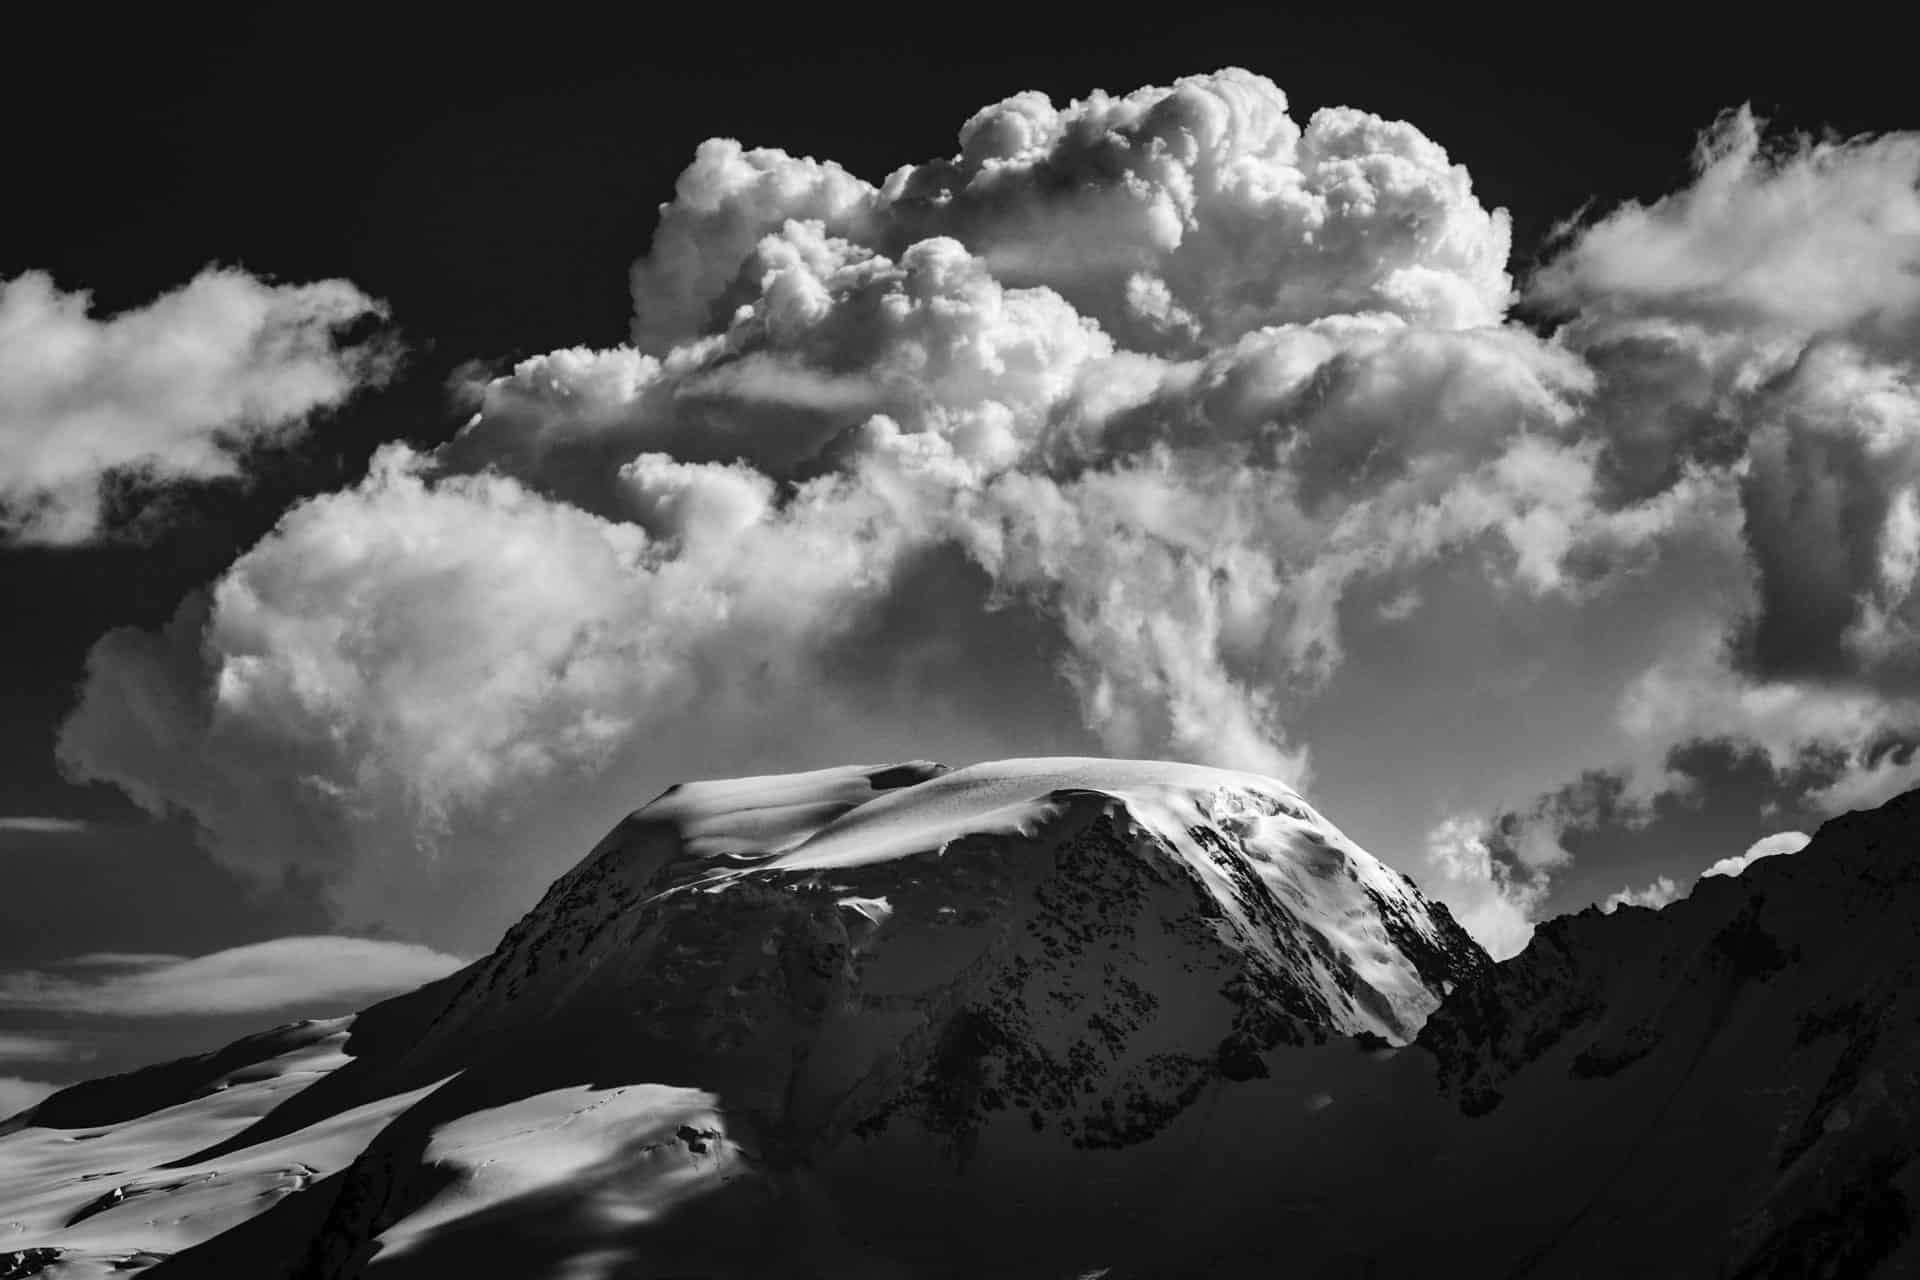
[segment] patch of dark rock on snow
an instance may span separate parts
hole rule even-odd
[[[948,766],[927,762],[917,762],[891,766],[876,770],[867,775],[868,781],[874,791],[886,791],[910,787],[951,771]]]
[[[0,1280],[21,1280],[40,1275],[58,1262],[64,1250],[52,1247],[32,1247],[20,1250],[0,1252]]]

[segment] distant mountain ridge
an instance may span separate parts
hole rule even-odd
[[[1452,996],[1422,1029],[1418,1045],[1435,1056],[1439,1083],[1469,1116],[1557,1110],[1585,1118],[1568,1136],[1608,1134],[1587,1198],[1522,1258],[1542,1275],[1559,1259],[1621,1253],[1604,1240],[1624,1221],[1674,1219],[1667,1248],[1689,1259],[1672,1274],[1816,1276],[1906,1275],[1920,1268],[1912,1224],[1920,1193],[1920,812],[1920,791],[1880,807],[1834,818],[1799,855],[1759,860],[1737,877],[1704,877],[1688,897],[1657,912],[1630,906],[1606,916],[1594,908],[1544,923],[1522,954],[1487,971]]]
[[[1709,881],[1666,911],[1587,912],[1545,924],[1521,956],[1494,966],[1449,916],[1279,783],[1249,775],[1155,762],[1035,759],[949,771],[926,762],[677,786],[618,826],[478,963],[352,1019],[283,1029],[196,1060],[63,1091],[0,1130],[1,1275],[515,1276],[1146,1276],[1393,1275],[1462,1269],[1497,1275],[1900,1275],[1912,1270],[1920,1064],[1913,980],[1920,965],[1919,797],[1828,823],[1805,852]]]

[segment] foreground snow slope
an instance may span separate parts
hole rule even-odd
[[[44,1273],[64,1277],[121,1275],[213,1238],[348,1166],[385,1123],[420,1097],[420,1091],[396,1093],[325,1117],[313,1125],[214,1161],[195,1156],[249,1128],[291,1096],[349,1061],[344,1051],[352,1018],[285,1026],[190,1063],[206,1071],[120,1077],[111,1090],[80,1087],[41,1104],[37,1124],[0,1126],[0,1253],[57,1248],[57,1260]],[[0,1263],[0,1276],[35,1273],[16,1260],[12,1271]]]
[[[1829,825],[1806,851],[1709,884],[1665,912],[1591,913],[1550,924],[1519,958],[1493,967],[1446,915],[1277,782],[1186,765],[1037,759],[948,771],[925,763],[679,786],[622,823],[484,958],[461,973],[339,1023],[288,1028],[197,1060],[57,1094],[0,1136],[0,1275],[342,1276],[1144,1276],[1391,1275],[1472,1270],[1501,1275],[1900,1274],[1914,1262],[1908,1205],[1915,1191],[1920,865],[1909,857],[1920,798]]]

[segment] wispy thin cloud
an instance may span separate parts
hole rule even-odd
[[[62,1038],[26,1033],[0,1032],[0,1062],[44,1062],[59,1061],[78,1056],[74,1045]]]
[[[54,835],[75,834],[89,830],[91,825],[84,820],[46,816],[0,816],[0,832],[42,835]]]
[[[59,967],[64,969],[85,968],[102,968],[111,969],[146,968],[187,962],[190,957],[167,953],[125,952],[97,952],[83,954],[60,961]]]
[[[137,1018],[265,1012],[374,998],[410,989],[455,971],[464,961],[420,945],[342,936],[295,936],[247,945],[192,958],[116,953],[87,954],[49,970],[29,970],[0,974],[0,1009],[39,1010]]]

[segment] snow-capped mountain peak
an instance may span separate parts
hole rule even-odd
[[[849,968],[819,996],[844,1017],[869,1000],[867,970],[885,970],[896,1008],[900,991],[950,981],[955,970],[1008,953],[1061,948],[1060,938],[1087,930],[1086,911],[1055,899],[1100,892],[1108,931],[1187,923],[1191,946],[1224,951],[1284,1017],[1290,1040],[1366,1032],[1397,1043],[1411,1038],[1450,982],[1478,971],[1487,961],[1447,913],[1351,841],[1287,786],[1253,775],[1164,762],[1031,758],[945,771],[922,763],[682,785],[631,816],[553,890],[474,972],[436,1030],[437,1043],[564,1016],[569,1007],[616,998],[637,1013],[699,997],[717,1041],[793,1017],[787,1003],[748,1012],[748,974],[792,938],[805,937],[818,965]],[[1149,906],[1145,880],[1170,896]],[[1065,963],[1049,954],[1029,961],[1044,969]],[[1164,963],[1148,989],[1174,981]],[[1096,890],[1105,875],[1131,887]]]
[[[251,1150],[331,1191],[322,1220],[301,1227],[299,1274],[320,1278],[437,1265],[448,1240],[470,1240],[506,1204],[552,1197],[686,1197],[731,1215],[741,1194],[883,1203],[902,1239],[935,1239],[912,1224],[938,1203],[888,1199],[930,1169],[946,1169],[952,1195],[1054,1196],[1054,1210],[1095,1223],[1111,1212],[1118,1183],[1077,1183],[1067,1171],[1101,1152],[1132,1180],[1156,1178],[1167,1142],[1185,1143],[1263,1088],[1299,1095],[1290,1114],[1312,1117],[1361,1048],[1408,1043],[1447,991],[1490,963],[1445,911],[1351,841],[1288,786],[1258,776],[1174,763],[1031,758],[949,770],[923,762],[678,785],[623,820],[481,959],[457,975],[363,1013],[319,1079],[263,1065],[259,1079],[313,1081],[248,1106],[256,1085],[239,1085],[201,1141],[167,1158],[219,1170]],[[155,1255],[196,1243],[184,1222],[156,1234],[108,1204],[77,1237],[45,1214],[45,1247],[120,1266],[101,1249],[151,1237]],[[15,1141],[40,1154],[51,1138],[28,1117]],[[108,1140],[123,1130],[49,1109]],[[152,1209],[173,1182],[139,1182]],[[881,1250],[834,1233],[834,1249]]]

